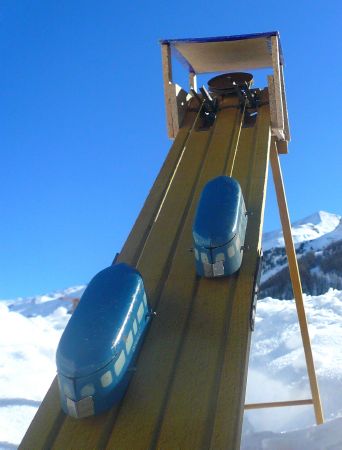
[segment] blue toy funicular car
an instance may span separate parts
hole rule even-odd
[[[97,414],[109,408],[120,401],[124,394],[132,374],[132,367],[151,317],[151,312],[148,305],[142,277],[138,271],[125,264],[117,264],[104,269],[93,278],[87,287],[61,338],[57,351],[56,359],[61,403],[65,413],[76,418],[81,418]]]
[[[220,176],[209,181],[205,186],[201,194],[196,213],[193,228],[194,249],[196,265],[196,271],[199,276],[210,277],[217,277],[230,275],[238,270],[241,265],[243,254],[243,247],[245,238],[247,223],[247,215],[243,196],[240,185],[234,178],[226,176]]]

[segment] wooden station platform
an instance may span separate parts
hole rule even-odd
[[[59,405],[57,381],[54,381],[20,446],[24,450],[54,449],[173,450],[239,449],[244,405],[251,331],[249,321],[255,275],[260,252],[271,134],[268,89],[262,91],[263,105],[259,108],[255,127],[242,128],[242,115],[236,97],[221,100],[215,124],[207,131],[198,131],[195,123],[197,102],[192,101],[169,153],[138,218],[119,256],[119,260],[137,267],[143,276],[150,303],[158,314],[153,320],[140,354],[136,370],[122,403],[107,413],[97,417],[77,420],[65,416]],[[249,215],[245,244],[250,247],[245,252],[240,271],[232,276],[219,279],[199,279],[195,273],[191,227],[200,192],[208,180],[219,175],[232,173],[241,185]]]

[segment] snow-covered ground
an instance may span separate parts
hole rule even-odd
[[[80,296],[84,287],[76,287],[61,293],[29,299],[5,300],[0,303],[0,449],[15,449],[20,442],[55,374],[54,353],[61,334],[70,316],[71,298]],[[307,406],[250,411],[245,414],[242,450],[286,449],[335,450],[342,448],[342,291],[331,290],[324,295],[316,297],[305,296],[305,301],[313,344],[313,349],[325,415],[329,422],[318,428],[314,426],[314,417],[311,406]],[[309,397],[309,391],[304,359],[294,303],[267,298],[259,301],[256,328],[253,337],[247,391],[247,402],[270,401],[305,398]]]
[[[71,299],[81,295],[85,287],[75,287],[59,293],[32,298],[0,301],[0,449],[15,449],[20,442],[50,385],[56,371],[55,366],[55,351],[61,335],[70,317],[69,312],[72,308]]]
[[[304,296],[313,352],[325,418],[328,422],[323,426],[313,427],[315,420],[312,406],[299,406],[249,411],[245,412],[242,450],[283,450],[308,449],[333,450],[342,449],[342,319],[342,291],[332,290],[321,296]],[[258,302],[256,325],[252,340],[246,399],[246,403],[268,402],[311,398],[295,305],[293,301],[288,301],[266,298]]]

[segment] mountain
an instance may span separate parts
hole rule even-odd
[[[1,304],[7,306],[10,311],[24,315],[26,317],[34,317],[38,316],[45,317],[51,315],[56,310],[61,307],[63,307],[67,310],[68,314],[71,314],[74,306],[72,301],[75,299],[79,299],[87,286],[81,285],[65,289],[60,291],[34,297],[29,297],[25,298],[19,297],[14,300],[1,300]]]
[[[294,243],[299,244],[306,241],[311,241],[322,237],[334,231],[340,224],[341,220],[341,216],[323,211],[319,211],[292,224],[292,232]],[[264,253],[272,248],[284,247],[284,242],[281,229],[276,231],[266,232],[263,236],[263,247]],[[342,232],[340,235],[340,239],[342,239]]]
[[[341,216],[322,211],[320,211],[292,224],[292,230],[304,292],[313,295],[319,295],[325,292],[330,288],[342,289],[342,223]],[[281,230],[265,233],[263,237],[263,249],[264,253],[262,271],[260,294],[261,299],[268,296],[283,299],[289,299],[294,298],[287,264],[287,259]]]

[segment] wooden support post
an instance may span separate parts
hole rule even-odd
[[[291,226],[286,199],[278,152],[274,138],[272,138],[272,142],[270,154],[270,158],[274,182],[283,232],[290,274],[296,305],[298,317],[304,350],[307,368],[310,384],[315,414],[317,424],[322,424],[324,420],[319,391],[314,364],[304,305],[301,282],[298,266],[291,230]]]
[[[172,109],[171,99],[172,97],[171,93],[172,85],[172,73],[171,52],[169,44],[164,44],[161,46],[162,54],[162,67],[164,87],[164,91],[166,110],[167,126],[168,134],[169,138],[174,138],[175,136],[174,128],[173,124]]]
[[[272,36],[271,40],[272,52],[272,56],[274,84],[276,113],[276,120],[277,128],[282,131],[284,130],[284,116],[283,99],[281,93],[281,72],[279,56],[279,45],[277,36]]]
[[[288,112],[287,107],[286,94],[284,76],[284,69],[282,65],[280,65],[280,80],[281,84],[282,102],[283,107],[284,123],[284,129],[285,139],[288,143],[291,139],[291,138],[289,126]]]
[[[190,89],[193,89],[196,93],[197,91],[197,77],[195,73],[190,71],[189,74],[189,83]]]

